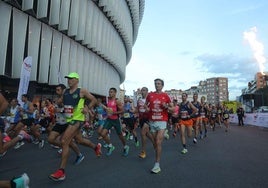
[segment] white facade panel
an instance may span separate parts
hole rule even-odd
[[[39,0],[37,3],[37,18],[39,19],[43,18],[47,18],[48,16],[48,0],[41,0],[41,1]]]
[[[50,6],[50,12],[49,21],[49,25],[57,25],[59,24],[60,16],[60,10],[61,0],[53,0],[49,3],[51,3]]]
[[[41,83],[48,83],[49,70],[50,60],[51,49],[52,37],[52,31],[50,27],[45,24],[42,24],[41,42],[40,62],[39,71],[39,76],[38,81]]]
[[[23,0],[22,3],[22,9],[23,11],[32,10],[33,8],[34,0]]]
[[[53,30],[53,37],[52,41],[51,56],[50,63],[49,80],[49,84],[51,85],[55,85],[59,84],[60,78],[59,79],[60,65],[60,56],[62,40],[62,34],[55,30]]]
[[[92,28],[93,20],[93,16],[95,11],[94,6],[95,6],[93,2],[89,1],[88,0],[87,11],[87,18],[85,32],[85,37],[83,41],[82,42],[83,45],[87,45],[91,43]],[[89,46],[88,46],[89,48],[91,47]]]
[[[89,66],[90,61],[89,58],[90,55],[88,50],[84,49],[84,54],[83,52],[84,58],[83,68],[82,71],[83,69],[82,75],[83,73],[83,78],[82,83],[80,80],[80,84],[82,85],[89,90],[92,89],[89,86],[89,80],[90,76],[89,71],[90,71]]]
[[[14,8],[13,9],[13,34],[12,47],[13,45],[12,54],[12,77],[15,78],[20,78],[21,70],[21,66],[23,62],[24,58],[25,43],[26,35],[26,31],[28,19],[28,16],[20,11]]]
[[[62,44],[61,54],[60,65],[60,73],[61,83],[65,83],[65,84],[67,83],[65,78],[63,77],[66,75],[68,75],[69,71],[69,61],[70,45],[70,39],[67,37],[63,35]]]
[[[79,17],[79,2],[81,1],[72,1],[71,4],[70,16],[69,23],[68,36],[76,36],[77,34],[78,27]]]
[[[69,61],[69,71],[72,72],[76,72],[77,70],[77,46],[78,46],[76,42],[72,40],[71,40],[70,44],[70,48]]]
[[[68,28],[69,18],[70,4],[70,0],[62,0],[61,2],[60,17],[59,30],[62,31],[67,30]]]
[[[79,18],[77,34],[75,38],[78,41],[84,40],[85,36],[85,31],[87,16],[86,18],[87,14],[87,0],[80,0],[79,3]]]
[[[28,33],[28,56],[31,56],[32,58],[32,66],[30,78],[31,81],[36,81],[37,79],[37,72],[38,66],[39,48],[40,38],[41,26],[41,22],[30,16],[29,18]]]
[[[0,32],[0,63],[0,75],[4,75],[5,74],[5,70],[7,47],[9,31],[10,22],[11,14],[11,7],[0,1],[0,23],[1,27]]]
[[[79,82],[83,82],[85,75],[83,74],[84,64],[84,47],[80,45],[77,46],[77,50],[76,65],[77,65],[76,69],[79,75],[80,75],[80,79]]]
[[[95,54],[91,52],[90,51],[89,58],[89,70],[88,72],[90,76],[89,79],[89,85],[91,89],[92,92],[95,92],[94,88],[95,88],[94,80],[95,76],[94,71],[95,73],[95,63],[94,63],[96,60]]]

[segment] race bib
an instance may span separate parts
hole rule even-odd
[[[64,105],[64,111],[65,117],[70,118],[73,116],[73,106],[69,105]]]
[[[130,113],[124,113],[123,116],[125,118],[130,118]]]
[[[202,118],[205,118],[205,113],[203,113],[201,112],[200,114]]]
[[[23,114],[23,118],[22,116],[23,119],[28,119],[28,115],[27,114]]]
[[[181,118],[185,119],[186,118],[188,117],[188,112],[186,111],[181,111]]]

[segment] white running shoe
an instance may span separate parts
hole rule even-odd
[[[154,167],[151,169],[151,173],[157,174],[161,172],[161,169],[159,164],[155,163]]]

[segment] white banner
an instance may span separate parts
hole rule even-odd
[[[21,96],[24,94],[27,94],[28,90],[29,83],[30,79],[30,75],[32,66],[32,58],[33,57],[29,56],[25,58],[22,64],[21,70],[20,81],[19,85],[18,94],[17,98],[20,105],[23,105],[21,100]]]
[[[268,113],[245,113],[244,122],[245,125],[251,125],[263,127],[267,127],[268,129]],[[230,114],[230,122],[233,123],[238,124],[238,119],[237,114]]]

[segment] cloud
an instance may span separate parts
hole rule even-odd
[[[264,46],[261,42],[257,40],[257,27],[253,27],[248,31],[246,31],[243,33],[244,39],[248,41],[251,48],[254,54],[254,56],[256,60],[259,65],[260,71],[261,72],[263,73],[265,68],[264,63],[266,62],[266,58],[264,56]]]
[[[198,65],[197,65],[199,69],[208,73],[213,73],[213,74],[221,76],[225,75],[231,78],[237,78],[243,76],[244,78],[252,80],[254,76],[258,71],[255,60],[254,59],[244,58],[238,57],[232,54],[224,54],[220,55],[208,54],[203,54],[195,58],[196,62],[197,60]]]
[[[255,74],[259,71],[257,65],[254,58],[242,58],[232,54],[223,54],[219,55],[211,54],[206,53],[208,54],[203,54],[196,57],[195,60],[199,69],[205,72],[205,73],[208,77],[227,77],[228,79],[228,88],[230,92],[230,98],[233,99],[237,96],[241,96],[241,90],[247,87],[247,83],[252,80],[254,79]]]
[[[253,4],[255,5],[251,5],[243,7],[242,7],[235,9],[234,9],[228,14],[232,15],[236,15],[239,14],[246,13],[256,10],[263,7],[265,5],[263,4]]]

